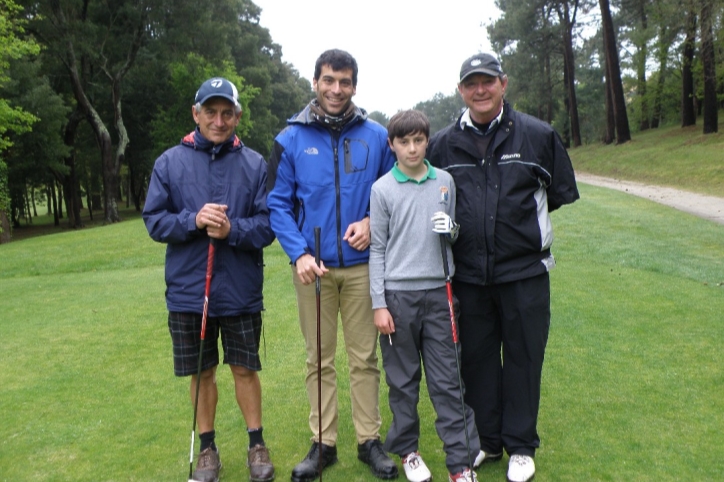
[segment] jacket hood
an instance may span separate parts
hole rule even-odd
[[[187,147],[191,147],[195,149],[209,151],[213,150],[217,153],[223,150],[228,150],[237,149],[243,146],[243,144],[236,134],[235,134],[229,139],[221,144],[214,145],[201,134],[198,128],[197,128],[182,138],[181,144]]]

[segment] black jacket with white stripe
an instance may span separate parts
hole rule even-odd
[[[556,266],[550,250],[553,240],[553,233],[549,212],[579,199],[572,164],[560,137],[550,125],[532,116],[516,111],[504,100],[503,113],[498,125],[484,134],[464,121],[470,117],[464,113],[457,121],[433,135],[428,146],[426,157],[432,165],[444,169],[453,176],[457,189],[456,222],[461,225],[458,239],[453,248],[456,271],[455,279],[472,284],[486,285],[514,281],[542,274]],[[480,157],[474,136],[491,136],[484,159]]]

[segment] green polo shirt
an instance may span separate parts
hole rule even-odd
[[[408,182],[413,182],[417,184],[421,184],[429,179],[436,179],[436,175],[435,171],[425,158],[424,162],[427,167],[427,171],[420,180],[417,180],[408,176],[404,173],[398,168],[398,162],[396,162],[391,170],[392,175],[397,181],[401,183]]]

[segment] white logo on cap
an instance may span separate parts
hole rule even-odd
[[[212,80],[211,84],[214,88],[218,88],[223,84],[223,80],[221,79],[216,79]]]
[[[470,65],[473,67],[475,67],[481,64],[482,63],[481,60],[477,59],[475,59],[471,61]]]

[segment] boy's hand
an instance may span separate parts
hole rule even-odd
[[[347,229],[344,235],[343,240],[348,242],[351,247],[359,251],[364,251],[370,244],[370,221],[369,217],[366,217],[361,220],[350,224]]]
[[[449,215],[441,211],[435,213],[431,219],[433,223],[432,231],[439,234],[448,234],[450,237],[455,238],[458,230],[459,230],[459,225],[455,223]]]
[[[379,308],[374,310],[374,321],[375,325],[380,333],[388,335],[395,332],[394,319],[386,308]]]

